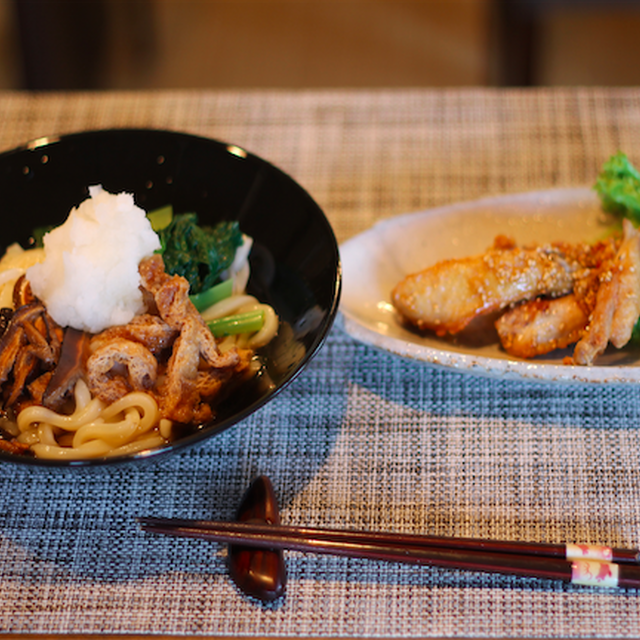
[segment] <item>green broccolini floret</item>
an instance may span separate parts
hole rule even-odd
[[[607,212],[629,218],[636,226],[640,226],[640,174],[624,153],[618,152],[605,162],[594,186],[599,195],[603,209]]]
[[[176,214],[169,225],[158,231],[161,244],[161,251],[167,272],[185,277],[189,281],[191,294],[197,294],[208,289],[219,282],[221,273],[230,267],[234,259],[236,250],[244,241],[237,221],[222,222],[213,227],[198,225],[198,216],[194,213]]]

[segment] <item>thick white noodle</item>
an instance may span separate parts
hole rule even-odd
[[[18,415],[19,441],[29,444],[37,457],[53,459],[81,459],[105,456],[121,455],[158,446],[170,439],[172,423],[167,420],[161,420],[158,405],[151,395],[140,392],[132,392],[108,406],[96,398],[92,399],[86,384],[81,380],[75,387],[76,409],[72,415],[64,415],[42,407],[28,407]],[[161,423],[161,431],[156,429]]]
[[[271,306],[260,302],[255,297],[244,294],[230,297],[218,302],[202,312],[202,316],[205,321],[218,319],[226,316],[260,310],[264,313],[264,323],[262,328],[254,334],[241,334],[226,337],[220,342],[219,347],[223,352],[234,346],[244,348],[257,349],[269,343],[277,333],[279,325],[279,318]]]
[[[173,424],[171,420],[165,418],[161,418],[159,424],[158,429],[160,434],[164,439],[169,440],[172,435],[172,430]]]
[[[236,295],[226,298],[204,310],[201,315],[205,321],[213,320],[241,312],[239,310],[247,305],[253,305],[258,304],[257,298],[249,295],[243,294],[241,295]]]
[[[156,448],[167,442],[167,440],[160,435],[156,434],[152,434],[147,437],[127,444],[109,451],[106,455],[108,457],[113,457],[122,455],[126,455]]]
[[[263,326],[258,332],[251,334],[239,334],[237,342],[238,346],[240,346],[252,349],[257,349],[265,345],[272,340],[277,332],[279,324],[279,319],[272,307],[269,305],[261,303],[254,299],[253,301],[245,303],[237,309],[236,313],[241,314],[259,310],[263,312],[264,321]]]
[[[47,408],[40,406],[30,406],[19,413],[17,420],[18,426],[21,432],[25,432],[36,425],[44,423],[70,431],[76,431],[83,425],[98,419],[105,406],[105,404],[95,397],[89,404],[69,415],[60,414]]]
[[[46,423],[40,423],[37,428],[38,441],[46,445],[57,445],[55,437],[52,426]]]
[[[251,349],[257,349],[269,343],[277,333],[279,324],[279,319],[272,307],[270,305],[260,304],[259,307],[264,312],[264,323],[262,328],[257,332],[249,337],[247,344]]]
[[[37,457],[50,459],[71,460],[77,460],[94,458],[99,457],[113,457],[121,455],[125,455],[155,448],[166,443],[166,439],[159,435],[151,435],[149,437],[114,448],[107,443],[101,440],[92,440],[76,448],[56,446],[43,444],[36,444],[31,447]]]
[[[78,448],[57,446],[45,444],[35,444],[30,447],[38,458],[50,459],[73,460],[87,459],[105,456],[111,451],[112,447],[103,441],[97,440],[86,443]]]

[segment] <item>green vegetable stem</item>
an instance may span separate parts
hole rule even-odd
[[[207,324],[212,333],[216,337],[221,337],[243,333],[254,333],[260,330],[264,323],[264,312],[260,309],[257,310],[228,316],[208,321]]]
[[[172,205],[167,205],[165,206],[147,213],[147,217],[151,224],[153,230],[157,232],[167,227],[173,221],[173,209]]]
[[[220,301],[231,296],[233,291],[233,281],[231,278],[220,283],[201,293],[190,296],[191,301],[199,312],[201,312]]]

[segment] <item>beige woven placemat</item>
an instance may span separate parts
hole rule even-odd
[[[633,547],[640,544],[640,390],[633,387],[568,387],[478,378],[431,368],[369,349],[345,335],[338,324],[308,370],[276,399],[241,424],[205,444],[158,463],[87,472],[55,473],[0,466],[0,482],[3,519],[0,529],[0,632],[126,633],[281,636],[480,637],[637,637],[640,633],[638,592],[573,587],[554,582],[288,553],[289,584],[285,599],[265,606],[240,595],[227,578],[223,548],[200,541],[157,538],[140,533],[132,520],[135,515],[230,518],[250,480],[259,472],[269,475],[279,496],[284,522],[562,542],[572,540]],[[301,182],[324,208],[341,242],[381,219],[431,206],[494,194],[592,183],[603,159],[620,148],[640,160],[640,90],[560,90],[502,91],[481,90],[344,92],[253,92],[0,96],[0,147],[3,151],[33,138],[92,128],[140,126],[181,130],[233,142],[275,163]]]

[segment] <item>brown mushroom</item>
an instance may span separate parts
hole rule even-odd
[[[65,331],[58,363],[42,397],[42,404],[50,409],[58,410],[73,392],[77,381],[85,376],[87,359],[89,355],[90,335],[86,332],[69,327]]]
[[[35,301],[25,305],[16,310],[0,340],[0,385],[7,383],[12,375],[11,386],[5,390],[5,406],[10,406],[16,402],[30,380],[39,372],[52,369],[58,361],[61,341],[61,330],[47,313],[45,307],[39,302]]]
[[[32,292],[31,287],[29,282],[23,273],[17,280],[14,286],[13,293],[13,307],[17,309],[36,300],[36,299]]]

